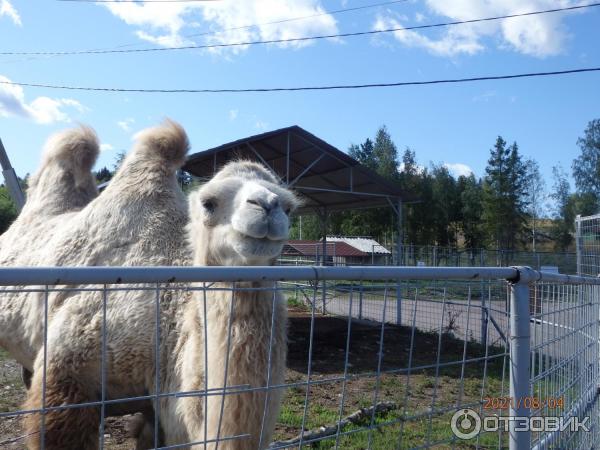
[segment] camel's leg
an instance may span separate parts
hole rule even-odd
[[[54,135],[47,141],[39,169],[31,178],[27,192],[27,200],[22,215],[39,215],[46,216],[59,214],[80,209],[86,205],[97,196],[96,180],[91,170],[98,156],[99,148],[96,133],[90,128],[81,126]]]
[[[24,425],[28,449],[33,450],[38,450],[41,446],[42,439],[44,439],[45,448],[49,450],[93,450],[98,448],[98,431],[100,419],[100,407],[82,407],[48,411],[43,417],[39,412],[25,416]],[[46,408],[83,403],[96,400],[96,396],[84,378],[70,373],[57,365],[51,365],[47,367],[45,398]],[[28,392],[25,409],[41,409],[43,401],[42,376],[44,370],[35,370],[32,381],[32,385]]]
[[[139,413],[126,418],[126,430],[129,437],[136,439],[136,450],[147,450],[155,447],[155,417],[153,409],[146,409],[141,413]],[[164,437],[161,429],[159,429],[159,437],[158,446],[160,447],[164,446]]]
[[[31,385],[32,373],[31,371],[24,367],[21,367],[21,377],[22,381],[26,388],[27,389],[29,389]]]
[[[99,401],[101,397],[102,359],[101,337],[103,322],[101,313],[94,310],[94,300],[100,300],[92,295],[78,297],[74,296],[53,316],[47,330],[47,345],[39,350],[35,360],[33,375],[24,406],[24,410],[39,410],[45,407],[46,411],[25,415],[23,420],[28,449],[39,450],[43,438],[46,450],[95,450],[98,446],[101,406],[78,407],[79,404]]]

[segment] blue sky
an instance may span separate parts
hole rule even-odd
[[[53,132],[81,121],[95,127],[104,145],[98,166],[111,165],[118,151],[128,150],[134,133],[168,116],[184,124],[195,152],[236,139],[296,123],[343,150],[374,135],[378,127],[385,123],[401,151],[407,146],[416,151],[419,164],[446,163],[463,173],[469,167],[480,177],[497,134],[518,143],[524,155],[537,159],[550,188],[552,166],[561,163],[568,171],[579,150],[575,143],[589,121],[600,116],[599,73],[542,78],[446,85],[337,91],[255,94],[133,94],[68,91],[0,85],[0,136],[19,175],[36,170],[44,140]],[[572,13],[562,13],[438,29],[282,45],[263,45],[231,49],[50,57],[0,56],[0,80],[99,87],[148,88],[235,88],[388,82],[467,77],[600,66],[599,7]],[[408,1],[336,15],[322,14],[327,11],[378,3],[383,0],[223,0],[215,2],[144,4],[100,4],[50,1],[0,0],[0,32],[3,51],[73,50],[111,48],[139,48],[285,38],[403,26],[503,15],[580,4],[570,0],[428,0]],[[311,19],[232,30],[236,27],[322,13]],[[211,35],[186,37],[208,31],[222,31]]]

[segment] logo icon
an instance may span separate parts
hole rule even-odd
[[[461,409],[454,414],[451,419],[451,428],[454,435],[460,439],[466,440],[473,438],[478,435],[481,430],[482,423],[479,414],[475,411],[471,409]]]

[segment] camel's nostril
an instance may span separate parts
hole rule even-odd
[[[264,210],[265,210],[266,213],[270,213],[270,212],[273,208],[277,206],[277,203],[273,204],[270,204],[266,202],[262,202],[257,200],[251,199],[247,199],[247,203],[258,207]]]
[[[247,199],[247,203],[248,203],[252,205],[257,206],[268,211],[268,207],[265,207],[267,206],[263,204],[258,201],[251,199]]]

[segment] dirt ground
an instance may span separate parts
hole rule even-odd
[[[351,340],[347,339],[348,321],[340,318],[315,316],[314,324],[310,380],[323,382],[310,387],[307,398],[306,386],[301,383],[308,381],[308,366],[311,330],[311,316],[304,310],[292,308],[290,312],[287,382],[301,384],[287,389],[274,437],[277,441],[298,436],[304,423],[305,430],[336,423],[340,416],[345,416],[359,409],[373,404],[374,400],[396,402],[399,411],[387,419],[409,413],[416,414],[449,404],[455,404],[457,400],[479,399],[481,392],[482,364],[462,367],[457,365],[437,369],[429,368],[417,370],[409,377],[404,373],[362,377],[366,374],[376,374],[378,370],[387,371],[408,367],[410,359],[412,367],[434,365],[438,362],[461,360],[464,350],[469,358],[482,356],[485,349],[477,344],[468,344],[466,350],[463,342],[447,335],[440,342],[438,334],[415,332],[414,337],[410,328],[386,325],[383,331],[383,347],[381,343],[382,327],[351,322]],[[20,378],[20,367],[4,353],[0,353],[0,412],[17,411],[25,398],[25,390]],[[24,449],[23,434],[19,417],[0,418],[0,449]],[[135,448],[133,440],[127,437],[124,418],[108,418],[105,436],[105,448],[122,450]],[[396,429],[394,439],[401,433],[409,433],[406,448],[410,448],[413,442],[422,444],[427,426],[430,434],[435,431],[436,423],[430,421],[424,429],[407,427]],[[347,381],[343,381],[347,344],[348,348]],[[411,337],[415,341],[414,352],[410,352]],[[360,444],[339,447],[342,448],[361,448]],[[445,430],[449,429],[447,421],[440,425]],[[386,444],[379,444],[373,448],[388,448]],[[465,382],[460,386],[461,371]],[[490,373],[497,368],[487,368]]]

